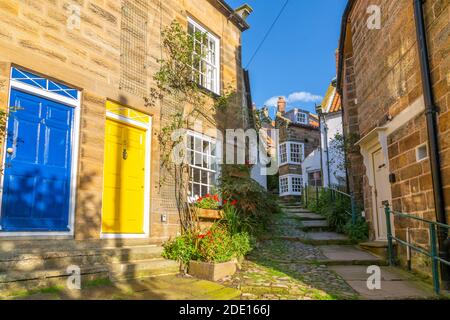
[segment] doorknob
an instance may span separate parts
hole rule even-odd
[[[14,149],[12,148],[7,148],[7,150],[6,150],[9,155],[10,153],[10,155],[14,153]]]

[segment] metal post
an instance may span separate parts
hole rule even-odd
[[[389,262],[390,266],[394,266],[395,264],[394,254],[393,241],[392,235],[391,216],[391,210],[389,204],[385,204],[385,210],[387,222],[387,228],[388,246]]]
[[[307,209],[308,207],[308,191],[309,187],[308,184],[305,188],[305,203]]]
[[[440,294],[440,290],[439,269],[439,264],[437,259],[438,255],[437,243],[436,228],[434,224],[430,224],[430,243],[431,251],[432,267],[432,271],[434,287],[435,292],[438,296]]]
[[[356,206],[355,199],[353,192],[351,194],[351,206],[352,220],[352,224],[355,225],[357,220]]]
[[[317,185],[316,187],[316,208],[318,208],[319,204],[319,190]]]

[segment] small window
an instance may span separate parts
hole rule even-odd
[[[295,164],[301,164],[303,160],[303,144],[299,143],[290,143],[290,153],[289,151],[290,157],[290,163]]]
[[[300,196],[302,195],[303,187],[303,177],[300,175],[294,175],[290,174],[290,175],[283,176],[279,178],[280,184],[280,195],[285,196]]]
[[[304,124],[308,124],[308,119],[307,114],[300,112],[298,113],[297,114],[297,123]]]
[[[289,178],[287,177],[280,177],[280,193],[281,195],[290,193],[289,192]]]
[[[285,143],[280,145],[280,152],[279,150],[280,156],[280,164],[286,164],[288,161],[288,155],[287,144]]]
[[[188,19],[188,33],[195,38],[195,54],[202,57],[199,59],[192,59],[196,60],[192,67],[194,80],[201,86],[217,94],[220,94],[220,59],[219,55],[220,45],[220,40],[197,23],[191,19]],[[206,36],[197,39],[196,35],[203,34]]]
[[[303,180],[301,176],[295,177],[297,176],[293,176],[292,179],[292,192],[296,194],[297,194],[302,192]]]
[[[215,148],[215,140],[197,133],[188,132],[187,137],[187,149],[190,168],[190,196],[194,199],[205,196],[206,194],[211,193],[216,184],[216,178],[217,172]]]
[[[417,147],[416,152],[416,156],[417,162],[423,161],[424,160],[428,158],[428,149],[426,144]]]
[[[315,171],[313,172],[309,172],[308,175],[308,184],[309,186],[320,187],[322,186],[322,182],[321,171]]]

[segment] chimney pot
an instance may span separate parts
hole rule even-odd
[[[279,97],[278,100],[278,112],[282,113],[283,115],[286,111],[286,99],[283,97]]]

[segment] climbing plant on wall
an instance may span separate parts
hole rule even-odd
[[[198,225],[194,207],[187,201],[189,197],[189,163],[185,161],[174,161],[174,154],[180,159],[186,159],[185,148],[178,147],[185,144],[186,135],[180,134],[187,129],[191,129],[196,121],[200,120],[204,123],[209,123],[213,127],[217,127],[214,115],[218,112],[222,112],[227,109],[229,102],[235,95],[231,90],[219,97],[199,86],[194,79],[198,79],[199,74],[193,66],[199,65],[207,53],[197,44],[206,42],[206,35],[199,32],[190,35],[178,22],[174,21],[162,31],[162,41],[163,57],[158,60],[160,67],[153,77],[155,85],[149,89],[149,97],[145,98],[147,105],[155,107],[159,102],[161,128],[157,134],[161,152],[160,156],[161,176],[159,183],[161,188],[170,179],[174,189],[180,221],[183,233],[192,233],[197,231]]]

